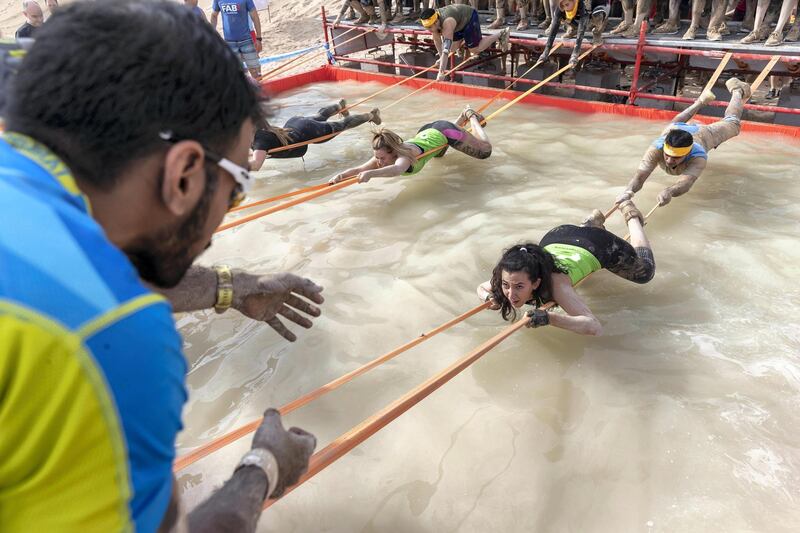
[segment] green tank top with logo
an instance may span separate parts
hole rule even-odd
[[[544,250],[551,254],[554,258],[557,264],[566,270],[573,286],[592,273],[603,268],[597,258],[586,249],[569,244],[553,243],[544,247]]]
[[[421,149],[425,153],[432,149],[439,147],[446,147],[448,143],[444,134],[438,130],[431,128],[420,131],[414,138],[412,138],[405,143],[415,145]],[[430,159],[434,157],[439,152],[433,152],[419,158],[404,174],[412,175],[418,173]]]

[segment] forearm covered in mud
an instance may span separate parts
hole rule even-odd
[[[688,192],[696,181],[697,177],[689,175],[682,175],[677,182],[668,188],[672,196],[673,197],[677,197],[682,195]]]
[[[222,487],[188,515],[189,531],[193,533],[250,533],[255,531],[258,520],[261,514],[268,486],[268,480],[265,473],[261,468],[253,466],[244,466],[235,471],[233,475]]]
[[[152,289],[167,298],[173,307],[173,312],[187,312],[211,308],[216,304],[217,290],[217,273],[211,268],[193,265],[186,273],[178,285],[170,289],[151,286]]]

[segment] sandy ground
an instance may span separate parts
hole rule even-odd
[[[263,37],[264,37],[262,56],[274,55],[309,46],[322,41],[322,32],[320,20],[320,6],[324,4],[322,0],[273,0],[269,9],[269,14],[265,11],[260,11]],[[22,13],[21,0],[0,0],[0,35],[12,38],[16,30],[25,20]],[[211,0],[200,0],[200,5],[210,14]],[[338,11],[340,4],[327,2],[327,7]],[[62,4],[71,3],[71,0],[61,0]],[[39,3],[44,6],[43,0]]]

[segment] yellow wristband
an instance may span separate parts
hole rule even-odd
[[[233,299],[233,278],[231,268],[227,265],[217,265],[213,267],[217,275],[217,298],[214,308],[217,313],[222,313],[231,307]]]

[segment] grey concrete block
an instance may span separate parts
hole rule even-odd
[[[672,96],[676,93],[678,80],[675,76],[663,79],[654,85],[640,92],[640,94],[645,93]],[[644,98],[636,98],[636,105],[640,107],[665,110],[674,110],[674,102],[669,101],[655,100]],[[638,87],[645,87],[649,85],[656,79],[664,73],[660,70],[650,70],[641,75],[638,82]]]
[[[432,52],[421,52],[416,52],[400,53],[398,60],[400,64],[423,67],[428,67],[434,64],[436,57]],[[401,76],[410,76],[420,71],[417,70],[399,67],[398,69]],[[435,79],[437,75],[437,71],[434,69],[420,77],[432,79]]]
[[[362,70],[366,72],[375,72],[389,74],[396,74],[396,69],[394,67],[383,65],[378,65],[363,63]],[[390,53],[379,55],[372,55],[368,56],[368,59],[390,63],[394,63],[395,59],[394,54]]]
[[[580,85],[610,89],[615,89],[619,86],[620,80],[620,71],[616,66],[586,65],[581,70],[576,73],[576,85]],[[613,96],[591,92],[578,90],[576,89],[573,97],[585,100],[609,102],[613,100]]]
[[[475,72],[496,75],[505,75],[505,72],[502,68],[502,63],[499,58],[473,67],[465,69],[463,75],[455,78],[465,84],[484,87],[503,88],[509,83],[502,80],[492,79],[476,76],[471,76],[466,72]]]
[[[547,62],[530,71],[529,73],[525,74],[536,62],[529,62],[531,63],[518,64],[515,75],[517,77],[523,76],[524,79],[536,82],[540,81],[553,74],[557,69],[557,65],[552,62]],[[520,81],[515,85],[515,89],[519,91],[523,91],[531,88],[536,83],[529,83],[524,81]],[[544,94],[556,94],[556,89],[545,86],[537,91],[537,93]]]
[[[789,86],[785,86],[782,90],[777,105],[781,107],[794,108],[800,108],[800,80],[794,80]],[[775,113],[774,123],[783,125],[800,126],[800,115],[793,115],[782,113]]]
[[[333,36],[333,42],[330,50],[337,55],[346,55],[365,50],[375,48],[382,45],[391,44],[393,40],[393,34],[386,34],[382,40],[375,32],[369,32],[358,30],[354,30],[344,35],[351,28],[338,28],[332,30]],[[361,34],[361,38],[354,38],[359,34]]]

